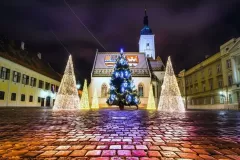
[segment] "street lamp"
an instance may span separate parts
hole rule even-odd
[[[80,89],[81,85],[79,81],[78,80],[76,86],[78,90]]]

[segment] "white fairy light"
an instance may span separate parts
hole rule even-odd
[[[76,81],[74,71],[72,59],[71,55],[70,55],[68,60],[66,68],[62,79],[61,82],[58,93],[57,93],[55,101],[53,108],[53,110],[72,109],[80,109],[80,101],[76,85]]]
[[[158,110],[162,111],[173,112],[184,112],[185,110],[183,101],[181,95],[176,78],[173,70],[171,60],[169,56],[168,58],[164,79],[162,86],[161,94],[160,99],[158,106]]]
[[[151,110],[156,109],[156,106],[154,97],[153,93],[152,84],[150,84],[149,95],[148,100],[147,109]]]
[[[84,83],[83,90],[81,98],[80,107],[82,109],[90,109],[89,102],[88,93],[87,84],[87,80],[85,79]]]

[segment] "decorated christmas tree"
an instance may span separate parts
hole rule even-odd
[[[98,109],[99,107],[98,99],[97,92],[96,88],[95,88],[93,97],[92,102],[92,104],[91,108],[94,109]]]
[[[183,102],[176,78],[173,70],[171,60],[169,56],[168,58],[164,79],[162,86],[162,89],[160,99],[158,106],[158,110],[162,111],[173,112],[180,112],[185,111],[184,105]]]
[[[120,109],[124,109],[124,105],[129,105],[127,106],[134,105],[138,107],[138,104],[140,104],[139,95],[137,94],[137,90],[134,89],[135,87],[132,80],[131,72],[129,68],[129,65],[125,56],[122,49],[119,55],[116,60],[116,62],[112,76],[110,82],[110,96],[107,101],[107,104],[111,105],[115,105],[119,106]]]
[[[76,86],[76,82],[73,65],[72,58],[70,54],[66,68],[62,79],[61,82],[58,92],[56,96],[55,102],[53,108],[54,110],[69,109],[79,109],[80,103],[80,101],[78,93]]]
[[[148,109],[152,110],[150,109],[156,109],[155,99],[154,98],[152,84],[150,84],[149,93],[148,101],[147,108]]]
[[[88,91],[87,86],[87,81],[85,78],[83,89],[81,98],[80,107],[82,109],[89,109],[90,108],[89,105]]]

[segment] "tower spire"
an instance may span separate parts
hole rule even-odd
[[[144,23],[145,26],[148,26],[148,19],[146,6],[145,4],[145,10]]]

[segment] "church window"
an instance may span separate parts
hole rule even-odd
[[[146,49],[150,49],[149,44],[148,42],[146,45]]]
[[[105,84],[103,84],[101,88],[101,97],[107,97],[107,85]]]
[[[138,87],[139,96],[142,97],[144,96],[143,91],[143,85],[141,84],[139,84]]]

